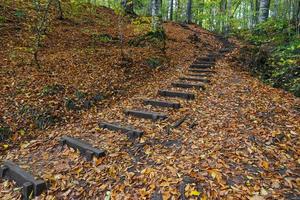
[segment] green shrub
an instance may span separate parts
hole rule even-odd
[[[22,10],[16,10],[15,12],[15,16],[20,19],[22,19],[26,17],[26,13]]]
[[[152,68],[155,68],[161,65],[161,60],[158,58],[147,58],[149,59],[145,59],[147,60],[145,61],[147,65],[148,66]]]
[[[5,23],[6,19],[5,17],[0,15],[0,25]]]
[[[8,138],[12,133],[11,129],[7,126],[1,127],[0,125],[0,142]]]
[[[261,50],[252,53],[253,57],[253,60],[251,64],[251,70],[260,76],[263,81],[275,87],[282,88],[293,93],[297,96],[299,96],[300,82],[300,40],[299,36],[295,35],[295,31],[292,31],[293,27],[285,20],[279,20],[269,19],[269,20],[256,26],[253,30],[240,30],[239,33],[235,32],[239,37],[256,46]],[[262,51],[265,47],[268,50]]]
[[[64,91],[64,86],[62,85],[56,84],[52,84],[54,85],[48,85],[43,88],[41,94],[43,96],[50,95],[54,95],[62,91]]]

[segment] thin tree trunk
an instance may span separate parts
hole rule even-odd
[[[42,35],[45,34],[47,27],[47,23],[49,12],[50,7],[52,2],[52,0],[48,0],[47,4],[46,5],[45,10],[41,18],[37,21],[36,30],[35,38],[34,51],[33,55],[34,57],[34,61],[38,68],[40,68],[40,65],[38,57],[38,53],[41,45]],[[37,12],[39,12],[38,9]]]
[[[199,21],[199,24],[202,28],[203,26],[203,18],[204,10],[205,0],[201,0],[200,4],[200,8],[199,9],[201,17]]]
[[[272,17],[274,18],[278,18],[279,10],[280,0],[274,0],[274,8]]]
[[[256,17],[255,12],[256,12],[254,0],[251,0],[250,3],[251,16],[250,23],[250,27],[253,28],[255,26],[256,22]]]
[[[221,33],[225,33],[225,18],[226,4],[226,0],[221,0],[220,5],[220,12],[221,16],[219,18],[219,30]]]
[[[61,1],[60,0],[56,0],[56,2],[58,13],[58,18],[59,20],[63,20],[64,19],[63,12],[61,4]]]
[[[152,31],[155,32],[160,31],[162,29],[161,24],[161,0],[152,0],[152,13],[151,11],[152,17]]]
[[[170,0],[169,11],[169,18],[171,22],[173,19],[173,10],[174,4],[174,0]]]
[[[125,14],[129,15],[136,16],[135,12],[134,11],[134,5],[133,0],[122,0],[121,3],[122,7],[123,6],[125,13]]]
[[[225,30],[225,34],[228,35],[230,31],[231,27],[231,16],[232,2],[233,1],[229,0],[227,2],[227,10],[226,21]]]
[[[259,22],[263,22],[267,20],[269,16],[269,11],[270,1],[268,0],[260,0],[260,7]]]
[[[188,0],[187,3],[187,23],[191,23],[192,21],[192,0]]]
[[[258,24],[259,20],[260,5],[260,1],[258,0],[256,0],[255,3],[255,24]]]
[[[299,21],[300,15],[299,17],[300,7],[300,0],[294,0],[293,5],[293,15],[292,19],[294,22]]]
[[[175,4],[174,2],[175,6],[175,12],[174,10],[175,14],[175,21],[178,21],[178,12],[179,8],[180,0],[175,0]]]

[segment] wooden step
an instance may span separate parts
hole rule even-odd
[[[179,77],[180,80],[193,81],[197,81],[207,83],[211,82],[210,81],[210,80],[202,78],[188,77]]]
[[[205,65],[215,65],[215,62],[211,61],[197,61],[197,60],[192,63],[195,64],[198,65],[196,64]]]
[[[181,107],[180,104],[181,103],[173,102],[169,102],[160,100],[146,99],[142,101],[144,102],[143,103],[147,105],[149,105],[161,107],[168,107],[176,109],[179,109]]]
[[[202,78],[208,77],[206,78],[211,77],[211,74],[206,74],[202,73],[198,74],[200,73],[188,73],[187,76],[198,77],[204,77]]]
[[[202,84],[198,84],[183,82],[176,82],[172,83],[173,88],[174,87],[183,88],[192,88],[201,89],[205,89],[204,85]]]
[[[224,49],[220,49],[219,52],[222,53],[226,53],[230,52],[230,49],[228,48],[222,48]]]
[[[63,136],[60,141],[60,142],[62,146],[66,145],[76,150],[79,150],[82,155],[89,161],[91,161],[92,160],[94,156],[98,158],[105,155],[105,151],[101,149],[94,148],[92,145],[87,143],[88,142],[82,141],[82,140],[67,136]]]
[[[200,57],[195,60],[198,62],[205,61],[210,62],[214,62],[216,60],[216,56],[212,57],[214,56],[207,56],[205,57]]]
[[[214,73],[216,72],[211,70],[197,69],[188,69],[189,72],[202,73]]]
[[[136,138],[141,137],[144,133],[143,131],[137,130],[132,128],[128,126],[124,126],[117,123],[111,123],[105,122],[101,122],[99,125],[100,128],[107,129],[113,131],[119,131],[123,133],[126,133],[129,138]]]
[[[212,67],[214,65],[202,64],[192,64],[192,66],[191,64],[189,68],[194,69],[207,69]]]
[[[37,180],[30,174],[21,168],[11,161],[4,161],[3,165],[0,169],[0,175],[1,179],[5,179],[12,180],[20,187],[22,187],[21,194],[22,192],[22,198],[27,200],[28,199],[36,197],[42,194],[46,189],[46,183],[42,180]]]
[[[163,113],[153,112],[137,110],[126,110],[123,112],[127,115],[131,115],[134,116],[138,118],[151,119],[155,121],[158,120],[162,120],[167,118],[167,114]]]
[[[195,95],[192,93],[183,92],[175,91],[163,90],[159,90],[158,93],[158,95],[166,97],[174,97],[190,100],[195,99]]]

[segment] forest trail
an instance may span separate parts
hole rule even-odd
[[[13,160],[24,169],[47,181],[48,189],[38,198],[45,199],[110,199],[248,199],[259,200],[271,197],[275,199],[299,199],[299,139],[299,101],[290,94],[263,84],[247,72],[240,70],[231,57],[238,52],[238,47],[231,52],[220,53],[216,50],[211,51],[209,55],[217,56],[213,65],[207,54],[197,56],[199,66],[212,65],[211,69],[197,70],[202,72],[195,73],[196,65],[189,64],[176,69],[168,79],[162,79],[152,84],[147,84],[136,94],[112,105],[100,113],[93,111],[85,113],[81,121],[57,128],[46,135],[42,135],[16,149],[11,150],[5,155],[1,155],[1,160]],[[106,151],[106,155],[88,162],[74,150],[60,147],[60,138],[67,135],[78,138]],[[100,128],[99,122],[117,122],[145,132],[140,138],[132,139],[123,133]],[[166,114],[167,119],[157,121],[138,118],[123,114],[125,109],[147,110]],[[0,199],[14,199],[20,194],[8,180],[0,184]],[[157,92],[162,89],[193,93],[196,99],[185,100],[180,98],[161,97]],[[142,103],[142,99],[158,99],[174,103],[171,108],[153,107]],[[174,82],[183,82],[184,76],[189,78],[188,82],[205,85],[205,90],[189,88],[175,88]]]
[[[173,22],[164,23],[167,38],[165,50],[148,43],[134,46],[128,44],[144,33],[136,24],[128,20],[124,27],[125,48],[130,58],[125,68],[120,61],[120,51],[123,47],[116,37],[119,33],[118,18],[113,11],[106,8],[96,8],[95,16],[83,15],[71,20],[53,20],[51,29],[39,54],[39,58],[43,65],[42,70],[31,66],[30,48],[32,33],[28,24],[32,24],[30,14],[22,20],[15,20],[14,9],[5,10],[8,20],[1,28],[4,43],[0,43],[1,76],[0,101],[1,114],[0,125],[6,120],[13,130],[11,136],[7,141],[1,137],[0,161],[10,160],[22,168],[21,172],[8,163],[6,167],[1,166],[0,175],[6,177],[0,181],[0,199],[20,199],[22,191],[14,183],[6,178],[16,179],[19,184],[25,183],[27,195],[31,195],[31,185],[27,181],[35,183],[30,175],[23,175],[23,170],[47,184],[46,191],[43,182],[33,190],[36,194],[43,193],[36,199],[150,199],[154,200],[181,199],[248,199],[252,200],[275,199],[300,199],[299,157],[300,105],[299,100],[291,94],[266,85],[246,71],[242,70],[244,63],[239,63],[236,58],[239,53],[240,47],[238,41],[230,40],[234,47],[223,38],[194,25],[184,25]],[[62,120],[57,124],[52,122],[52,116]],[[81,154],[67,145],[83,150]]]

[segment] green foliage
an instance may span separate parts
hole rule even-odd
[[[0,141],[2,141],[8,138],[10,134],[11,136],[12,132],[10,128],[11,127],[5,126],[1,126],[1,123],[0,126]]]
[[[146,32],[150,32],[151,30],[151,26],[152,18],[150,17],[143,16],[145,17],[138,17],[133,19],[131,23],[134,27],[134,31],[137,35],[138,34]]]
[[[252,30],[243,30],[239,32],[239,36],[251,43],[259,47],[262,46],[264,48],[268,47],[268,52],[262,52],[260,56],[265,58],[264,62],[257,63],[253,63],[252,70],[256,73],[258,73],[263,81],[275,87],[279,87],[284,89],[293,93],[297,96],[300,96],[300,70],[299,66],[300,56],[300,38],[291,31],[292,27],[288,23],[286,20],[277,20],[271,19],[267,21],[258,25]]]
[[[109,34],[105,33],[101,34],[96,33],[92,33],[93,44],[96,45],[97,42],[106,43],[114,43],[119,41],[119,38],[118,37],[114,37]]]
[[[161,65],[162,61],[160,58],[153,57],[151,58],[146,59],[146,61],[145,61],[147,65],[148,66],[152,68],[155,68]]]
[[[6,19],[5,16],[0,15],[0,25],[5,23]]]
[[[129,40],[128,44],[132,46],[143,46],[147,44],[147,43],[151,44],[155,46],[160,46],[164,43],[167,38],[166,33],[165,34],[164,30],[162,30],[153,32],[152,31],[147,33],[147,34],[139,36],[133,39]]]
[[[26,14],[23,10],[16,10],[15,12],[15,16],[20,19],[21,19],[25,18]]]
[[[77,108],[75,100],[67,98],[65,102],[65,106],[67,109],[68,110],[76,110]]]
[[[83,92],[79,90],[76,90],[73,97],[67,98],[66,98],[65,102],[65,106],[67,110],[70,110],[79,111],[83,109],[89,109],[93,106],[97,104],[99,102],[105,99],[105,95],[101,94],[103,93],[98,92],[95,94],[90,94]]]
[[[268,61],[268,65],[272,66],[273,70],[271,71],[271,75],[268,81],[275,87],[281,87],[289,91],[293,92],[296,96],[300,96],[300,70],[299,66],[300,62],[300,39],[294,36],[289,43],[278,46],[276,48],[272,53]]]
[[[53,125],[60,120],[59,118],[55,116],[48,112],[45,112],[40,114],[35,117],[34,122],[37,128],[42,130],[48,127]]]
[[[19,113],[26,122],[27,123],[33,124],[39,129],[44,129],[55,124],[57,122],[61,119],[50,112],[49,112],[47,108],[40,108],[25,104],[24,106],[23,104],[19,110]]]
[[[274,42],[278,44],[282,43],[289,40],[289,36],[290,38],[288,27],[289,29],[288,22],[285,20],[269,20],[256,26],[252,32],[250,36],[249,41],[250,41],[257,45],[260,45],[264,43]]]
[[[41,94],[43,96],[50,95],[54,95],[64,90],[64,86],[62,85],[56,84],[52,84],[54,85],[48,85],[43,88]]]

